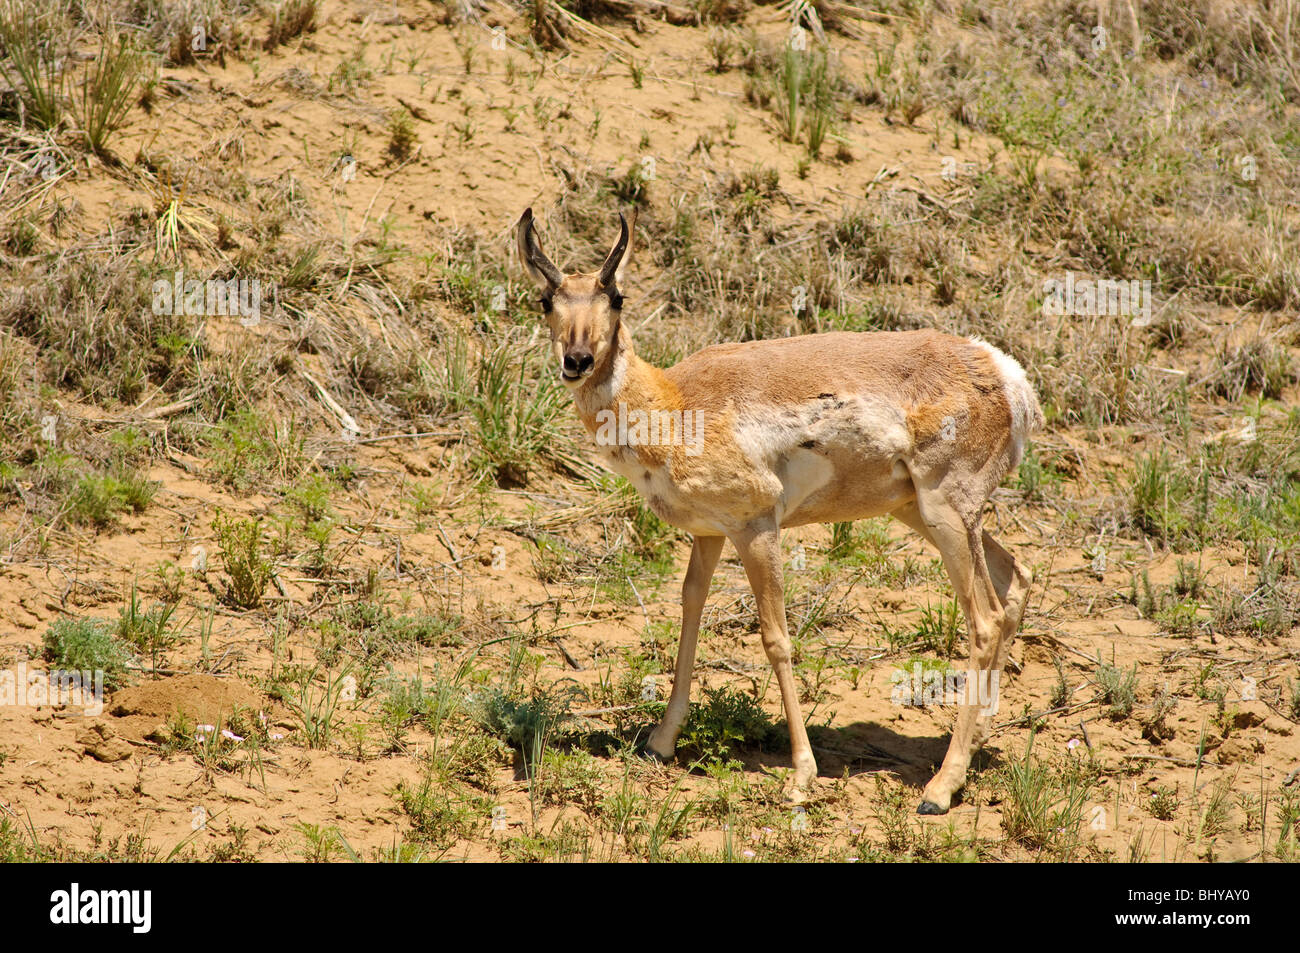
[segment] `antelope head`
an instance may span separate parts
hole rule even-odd
[[[525,210],[516,227],[517,247],[521,263],[541,292],[541,305],[549,326],[553,352],[559,365],[560,376],[567,388],[577,389],[596,372],[603,369],[618,340],[623,299],[620,289],[626,267],[631,257],[631,230],[625,217],[620,213],[621,232],[600,269],[591,274],[577,273],[564,276],[543,252],[530,208]]]

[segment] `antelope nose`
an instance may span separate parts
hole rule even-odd
[[[589,371],[594,363],[594,359],[590,351],[582,350],[575,350],[565,354],[563,360],[564,373],[570,377],[577,377]]]

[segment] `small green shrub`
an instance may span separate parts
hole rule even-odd
[[[1148,812],[1157,820],[1172,820],[1176,814],[1179,803],[1176,790],[1162,786],[1152,793],[1145,806]]]
[[[261,605],[263,595],[273,573],[272,564],[261,554],[262,538],[260,519],[237,520],[219,513],[213,521],[212,527],[216,535],[221,558],[228,578],[224,595],[226,600],[235,607],[250,609]]]
[[[104,620],[61,618],[52,623],[43,638],[43,659],[56,668],[71,671],[104,671],[104,689],[111,691],[121,687],[130,653],[114,638],[112,625]]]
[[[158,488],[158,484],[135,472],[117,472],[119,473],[87,474],[78,480],[66,504],[67,519],[72,523],[100,528],[112,525],[119,513],[129,511],[139,514],[147,508]]]
[[[411,824],[410,838],[444,852],[459,841],[471,836],[482,826],[486,803],[479,804],[480,798],[467,799],[453,796],[453,792],[430,776],[426,776],[419,784],[413,786],[404,781],[398,784],[395,794],[396,800]]]
[[[1131,714],[1136,703],[1137,681],[1137,662],[1131,669],[1125,670],[1114,665],[1102,663],[1098,665],[1095,676],[1101,692],[1101,702],[1109,706],[1108,713],[1111,718],[1117,721],[1125,719]]]
[[[490,691],[485,696],[477,713],[479,723],[487,731],[521,752],[530,773],[534,771],[547,745],[567,718],[568,698],[559,692],[539,693],[528,699],[517,698],[498,688]]]
[[[684,750],[707,762],[729,760],[738,746],[761,747],[774,741],[776,737],[775,725],[757,701],[748,695],[727,687],[712,689],[705,689],[703,703],[692,704],[678,744],[680,750]]]

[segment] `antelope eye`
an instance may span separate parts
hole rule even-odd
[[[611,308],[615,310],[621,310],[623,302],[623,296],[620,294],[611,295],[610,302]]]
[[[549,314],[552,310],[552,300],[550,296],[543,296],[540,300],[541,306],[544,312]]]

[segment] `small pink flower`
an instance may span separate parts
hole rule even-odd
[[[197,725],[196,728],[198,732],[206,734],[211,733],[215,731],[215,727],[211,725],[201,724],[203,725]]]
[[[756,855],[754,851],[748,849],[741,852],[743,857],[750,858],[754,858]]]
[[[1067,743],[1067,749],[1072,751],[1079,746],[1082,742],[1077,738],[1071,738]]]
[[[284,736],[280,733],[271,733],[269,736],[271,740],[281,740]]]
[[[226,739],[236,743],[242,742],[244,738],[235,734],[227,729],[223,729],[221,732],[221,736]]]

